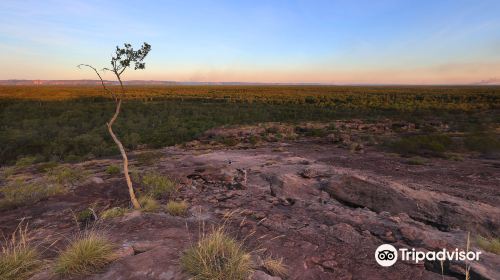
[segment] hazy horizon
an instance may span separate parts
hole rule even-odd
[[[78,63],[88,63],[100,68],[107,66],[115,46],[128,42],[138,47],[144,40],[153,46],[144,71],[127,71],[125,80],[152,80],[188,82],[297,83],[313,83],[347,85],[365,84],[396,85],[459,85],[483,83],[499,84],[500,79],[500,19],[497,12],[500,8],[500,1],[475,1],[399,1],[257,1],[245,2],[213,1],[153,1],[146,3],[127,1],[7,1],[0,2],[0,56],[3,66],[0,70],[0,80],[18,79],[39,80],[72,80],[95,79],[93,72],[76,69]],[[113,80],[109,74],[103,78]]]

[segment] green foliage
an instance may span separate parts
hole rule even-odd
[[[104,219],[109,219],[122,216],[127,212],[127,209],[126,209],[119,207],[113,207],[102,212],[101,214],[101,218]]]
[[[110,175],[115,175],[120,173],[121,171],[121,170],[120,166],[116,165],[109,165],[106,169],[106,173]]]
[[[242,244],[227,235],[223,228],[219,228],[208,235],[203,235],[196,245],[186,251],[181,259],[181,264],[184,269],[193,276],[193,279],[200,280],[223,280],[227,279],[240,280],[247,280],[252,271],[252,267],[250,254],[245,251]]]
[[[103,268],[107,264],[115,259],[114,250],[114,245],[102,234],[95,231],[89,231],[80,234],[73,240],[65,250],[61,252],[55,263],[55,272],[62,276],[85,275],[97,272]]]
[[[187,202],[183,201],[179,202],[175,201],[169,201],[166,206],[166,209],[168,213],[174,216],[183,216],[186,214],[188,207],[188,206]]]
[[[66,192],[66,188],[59,184],[49,183],[43,181],[33,182],[26,182],[20,179],[18,179],[8,184],[0,189],[0,193],[4,197],[0,199],[0,209],[10,209],[26,205],[32,204],[47,198],[54,195],[64,193]]]
[[[430,135],[420,135],[406,136],[402,138],[391,143],[390,146],[394,151],[403,155],[411,155],[434,156],[443,156],[446,151],[450,150],[453,143],[451,139],[447,135],[437,134],[432,134]]]
[[[482,123],[499,123],[500,87],[360,87],[320,86],[165,86],[161,87],[149,86],[145,87],[129,87],[128,93],[130,97],[123,106],[123,111],[115,125],[119,137],[127,148],[132,149],[140,145],[155,148],[178,144],[192,140],[208,129],[224,125],[272,122],[330,121],[341,118],[394,118],[422,120],[428,118],[445,120],[461,130]],[[19,156],[41,156],[40,160],[75,161],[119,154],[103,123],[116,106],[106,97],[100,87],[80,87],[48,86],[44,87],[0,86],[0,164],[13,164]]]
[[[161,198],[168,195],[176,190],[176,186],[175,182],[171,180],[167,177],[157,172],[148,172],[142,176],[141,181],[146,190],[147,195],[157,199]]]
[[[78,212],[77,217],[76,217],[78,222],[85,224],[89,223],[90,222],[95,218],[94,215],[93,211],[90,209],[88,208]]]
[[[72,186],[88,178],[89,174],[86,170],[81,167],[77,166],[62,166],[51,169],[47,172],[47,176],[50,181],[66,186]]]

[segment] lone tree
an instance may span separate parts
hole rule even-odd
[[[122,76],[125,70],[133,64],[135,70],[145,69],[145,63],[143,61],[151,49],[151,45],[144,42],[140,49],[135,51],[132,47],[131,44],[125,43],[124,48],[116,47],[115,55],[111,59],[111,68],[103,68],[102,71],[109,71],[113,73],[119,82],[120,88],[120,92],[116,93],[107,87],[98,70],[93,66],[86,64],[82,64],[78,65],[78,68],[87,67],[93,70],[99,78],[104,91],[112,97],[116,104],[115,112],[111,119],[106,124],[109,133],[118,147],[123,159],[123,168],[125,177],[129,192],[130,198],[134,208],[137,209],[141,208],[136,196],[129,173],[127,155],[122,143],[117,137],[113,131],[112,127],[120,112],[122,103],[126,96],[126,92],[122,80]]]

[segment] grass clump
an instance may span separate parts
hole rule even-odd
[[[284,277],[288,275],[288,269],[284,263],[283,262],[283,258],[276,259],[271,257],[267,257],[263,262],[262,266],[273,276]]]
[[[157,152],[142,152],[144,153],[137,154],[135,157],[135,158],[140,165],[150,165],[154,163],[159,160],[162,156],[162,154]]]
[[[441,134],[431,134],[429,135],[420,135],[406,136],[398,140],[391,143],[390,146],[394,151],[398,153],[406,156],[410,155],[435,156],[442,157],[446,151],[450,149],[453,142],[449,136]]]
[[[121,171],[120,167],[117,165],[109,165],[106,169],[106,173],[109,175],[115,175],[120,173]]]
[[[145,212],[154,212],[158,211],[160,207],[160,203],[154,198],[150,196],[143,196],[138,199],[139,203],[141,206],[141,210]]]
[[[127,209],[126,209],[119,207],[113,207],[102,212],[101,214],[101,218],[104,219],[109,219],[122,216],[127,212]]]
[[[68,186],[72,186],[86,179],[89,175],[87,171],[80,167],[76,166],[69,167],[67,166],[61,166],[49,170],[47,176],[50,181],[63,185]]]
[[[60,275],[64,276],[77,275],[87,275],[98,271],[116,258],[114,252],[115,246],[101,233],[91,230],[92,231],[83,232],[74,239],[65,250],[61,252],[55,263],[55,272]]]
[[[179,202],[173,201],[169,201],[166,206],[166,209],[168,213],[174,216],[184,216],[186,213],[188,208],[188,204],[184,201]]]
[[[16,167],[20,167],[21,168],[29,166],[33,164],[37,161],[37,157],[33,156],[25,156],[27,157],[22,157],[17,160],[15,164]]]
[[[478,237],[477,242],[478,246],[487,251],[491,252],[495,254],[500,255],[500,237],[494,238],[490,238],[490,239],[482,237]]]
[[[239,242],[227,235],[224,228],[220,227],[209,234],[201,237],[197,244],[185,252],[181,259],[182,267],[197,280],[223,280],[227,279],[240,280],[247,280],[252,271],[252,267],[250,254],[243,249],[243,245]]]
[[[6,241],[4,246],[2,244],[0,256],[0,279],[19,280],[27,279],[34,275],[41,266],[40,254],[34,246],[30,244],[29,234],[26,226],[24,227],[20,226],[12,235],[11,239]]]
[[[29,182],[29,183],[19,179],[9,183],[9,184],[1,188],[0,189],[0,193],[3,197],[0,201],[0,209],[10,209],[37,202],[57,194],[65,193],[66,189],[62,185],[43,182]]]
[[[59,165],[58,163],[53,161],[51,161],[47,162],[39,163],[36,167],[37,171],[43,173],[45,173],[55,168]]]
[[[426,161],[424,158],[417,156],[415,157],[413,157],[407,160],[406,163],[410,165],[425,165]]]
[[[155,172],[149,172],[142,176],[141,180],[143,185],[147,188],[147,195],[152,197],[158,199],[175,191],[176,189],[176,183],[171,180],[167,177],[159,173]]]

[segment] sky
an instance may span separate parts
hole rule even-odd
[[[146,59],[146,70],[135,71],[131,69],[124,73],[124,80],[161,80],[193,82],[327,83],[332,84],[465,84],[485,82],[500,82],[500,1],[496,0],[374,0],[284,1],[277,0],[225,1],[166,0],[162,1],[60,0],[0,0],[0,80],[11,79],[96,79],[94,72],[76,69],[76,64],[87,63],[100,68],[107,67],[116,46],[127,42],[137,47],[146,42],[152,45],[152,50]],[[105,79],[112,79],[112,75],[106,74]]]

